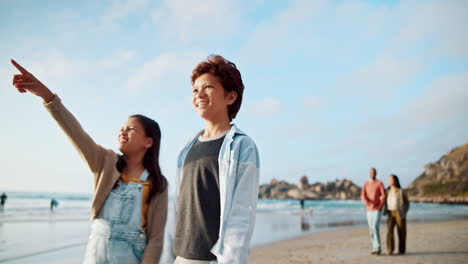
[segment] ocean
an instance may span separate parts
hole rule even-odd
[[[7,192],[8,198],[4,212],[0,214],[0,263],[80,263],[89,234],[91,225],[90,216],[91,194],[43,193],[25,192]],[[366,225],[365,209],[360,201],[305,201],[306,211],[302,214],[299,202],[295,200],[259,200],[256,218],[256,225],[251,245],[253,247],[300,236],[305,234],[350,226]],[[468,218],[468,206],[422,203],[412,203],[408,215],[408,222],[424,222]],[[51,198],[58,200],[59,204],[54,212],[49,211]],[[168,218],[168,226],[175,222]],[[382,217],[383,225],[387,217]]]

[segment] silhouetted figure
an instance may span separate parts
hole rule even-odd
[[[58,201],[54,198],[51,199],[50,207],[50,211],[53,212],[54,210],[54,208],[58,207]]]
[[[0,209],[2,213],[4,210],[4,206],[6,202],[7,198],[7,195],[4,193],[3,193],[0,198]]]

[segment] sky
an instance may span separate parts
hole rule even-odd
[[[173,190],[177,153],[186,140],[205,126],[191,105],[191,70],[210,54],[219,54],[234,62],[241,72],[245,87],[244,98],[235,123],[255,141],[260,153],[261,171],[260,184],[276,179],[296,183],[302,175],[308,176],[310,182],[323,182],[346,178],[360,185],[367,179],[370,166],[377,168],[379,177],[386,183],[389,174],[397,174],[405,187],[423,172],[424,165],[433,162],[455,147],[468,142],[468,3],[464,1],[323,1],[209,0],[205,1],[165,0],[48,1],[0,0],[0,165],[2,169],[0,190],[93,193],[92,174],[43,106],[40,99],[30,94],[19,94],[11,84],[13,74],[17,73],[9,59],[15,59],[58,95],[97,143],[117,151],[117,132],[130,114],[144,114],[156,120],[162,128],[161,167]]]

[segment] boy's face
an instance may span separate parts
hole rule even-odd
[[[220,81],[219,81],[217,77],[209,73],[205,73],[196,79],[193,85],[192,94],[192,102],[195,109],[200,116],[206,120],[214,121],[221,120],[227,117],[228,119],[228,106],[234,103],[237,97],[237,92],[226,92]]]

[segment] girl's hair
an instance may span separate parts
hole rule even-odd
[[[401,188],[401,186],[399,180],[399,179],[396,175],[392,174],[389,176],[393,177],[395,184],[395,185],[397,188]]]
[[[128,118],[137,118],[139,122],[143,127],[145,131],[145,135],[153,139],[153,144],[146,152],[143,160],[143,164],[145,168],[149,174],[148,180],[150,183],[150,192],[148,198],[149,202],[156,194],[160,194],[166,190],[168,184],[166,178],[162,174],[159,163],[159,153],[160,149],[161,133],[160,128],[157,122],[143,115],[133,115]],[[125,157],[120,155],[117,165],[118,172],[122,172],[126,165]]]

